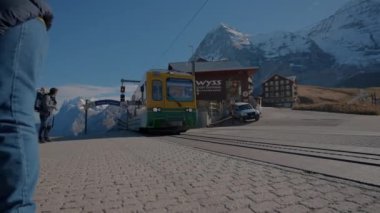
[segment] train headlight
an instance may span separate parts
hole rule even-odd
[[[160,108],[153,108],[153,112],[158,112],[158,109]]]
[[[186,108],[186,110],[184,111],[188,112],[192,112],[194,110],[191,108]]]

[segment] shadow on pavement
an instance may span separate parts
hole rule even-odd
[[[253,120],[245,121],[240,121],[239,119],[235,119],[231,117],[227,117],[229,118],[223,119],[221,120],[209,125],[208,128],[217,127],[224,127],[241,126],[250,125],[250,124],[258,122],[258,121]]]
[[[132,137],[141,137],[145,136],[139,133],[125,130],[121,130],[119,131],[113,131],[102,133],[90,133],[87,135],[72,136],[62,137],[53,137],[51,142],[48,143],[55,142],[71,141],[82,140],[103,139],[110,138],[116,138],[125,137],[123,138]]]

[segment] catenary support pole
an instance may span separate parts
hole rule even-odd
[[[85,106],[85,130],[84,131],[86,136],[87,134],[87,129],[88,121],[87,123],[88,119],[88,111],[89,105],[88,107],[89,101],[90,100],[86,99]]]

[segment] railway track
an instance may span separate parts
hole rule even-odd
[[[178,143],[210,151],[219,152],[225,154],[251,159],[293,168],[300,169],[306,171],[350,180],[366,184],[380,187],[380,153],[361,152],[353,150],[342,150],[310,146],[284,144],[272,143],[270,142],[220,136],[188,134],[183,134],[176,136],[170,136]]]
[[[241,139],[221,138],[209,136],[193,135],[185,135],[175,136],[173,137],[191,140],[195,140],[203,142],[220,144],[234,146],[238,146],[246,148],[262,150],[282,153],[298,155],[311,157],[318,158],[335,160],[367,165],[378,166],[380,167],[380,154],[369,153],[350,151],[338,150],[321,148],[301,146],[280,144],[256,141],[252,141]]]

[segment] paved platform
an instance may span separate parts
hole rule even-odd
[[[380,189],[352,182],[302,172],[268,164],[220,155],[178,145],[174,143],[158,141],[155,137],[121,137],[48,143],[41,145],[41,175],[35,198],[38,205],[38,212],[223,212],[287,212],[291,213],[314,212],[379,212],[380,206]]]

